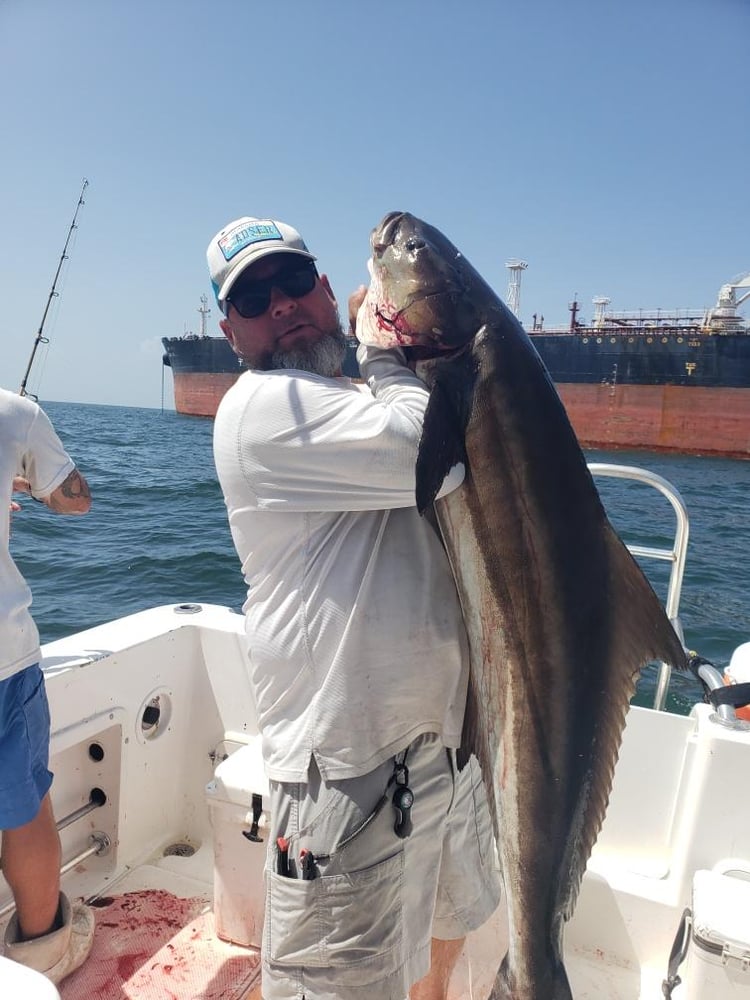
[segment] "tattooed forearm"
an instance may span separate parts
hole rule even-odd
[[[48,498],[48,505],[54,512],[70,514],[86,513],[91,507],[91,492],[85,479],[76,468]]]

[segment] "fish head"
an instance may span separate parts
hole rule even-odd
[[[470,342],[482,324],[482,303],[490,289],[458,250],[439,230],[406,212],[390,212],[371,233],[371,282],[357,318],[357,338],[363,343],[383,348],[401,347],[418,348],[427,356],[457,349]]]

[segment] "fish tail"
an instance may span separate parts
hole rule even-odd
[[[556,968],[552,984],[552,992],[545,995],[550,997],[550,1000],[573,1000],[573,996],[567,975],[564,966],[561,964]]]
[[[573,1000],[573,996],[563,962],[558,960],[552,966],[544,969],[544,975],[522,985],[512,973],[507,953],[502,962],[488,1000]]]

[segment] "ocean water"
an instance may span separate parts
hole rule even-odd
[[[239,610],[244,600],[244,586],[228,528],[224,504],[212,464],[212,421],[154,409],[42,402],[65,445],[91,485],[94,502],[91,512],[83,518],[60,517],[25,499],[12,522],[11,550],[33,593],[32,611],[43,642],[156,605],[189,602],[221,604]],[[722,668],[735,647],[750,637],[750,462],[639,453],[589,452],[589,461],[634,465],[657,472],[679,489],[690,515],[690,538],[680,609],[686,644]],[[675,524],[670,504],[656,491],[620,481],[596,480],[611,520],[627,543],[670,548]],[[670,710],[685,713],[702,692],[692,676],[673,677],[668,703]],[[665,600],[669,569],[668,564],[640,561],[657,592]],[[635,700],[649,705],[653,698],[655,671],[646,667]]]

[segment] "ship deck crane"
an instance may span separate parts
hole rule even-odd
[[[510,273],[510,277],[507,298],[507,304],[509,309],[518,317],[520,312],[520,292],[522,272],[528,267],[528,262],[515,258],[506,262],[506,267]]]
[[[741,276],[739,281],[738,281],[732,286],[735,290],[747,287],[748,291],[743,294],[738,298],[736,298],[736,306],[740,305],[750,297],[750,271]]]
[[[740,328],[741,320],[737,313],[737,308],[750,298],[750,271],[737,276],[729,282],[721,286],[715,307],[706,313],[705,325],[713,329],[728,330],[734,330]],[[749,289],[738,296],[737,292],[745,288]]]

